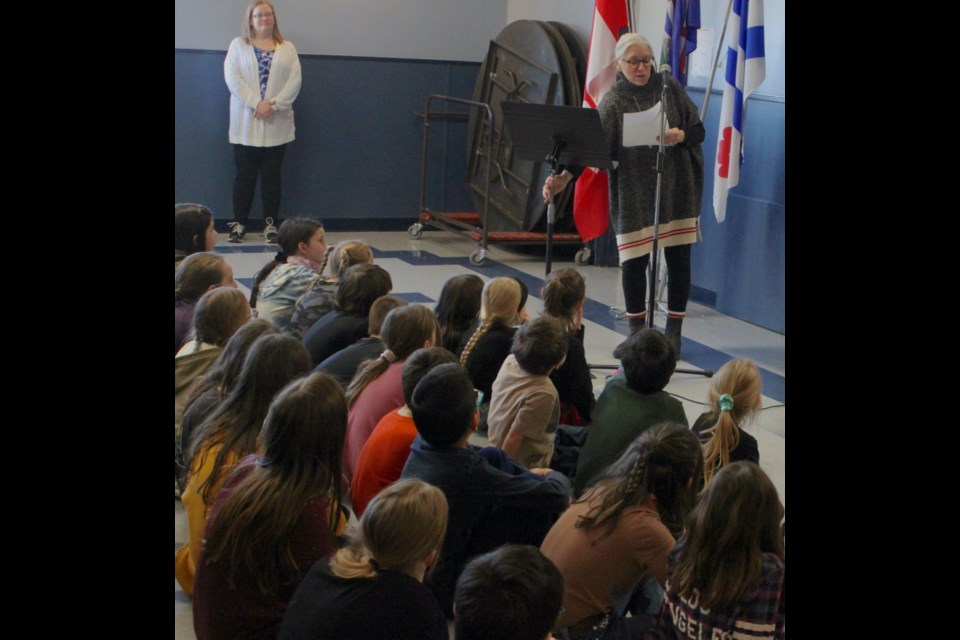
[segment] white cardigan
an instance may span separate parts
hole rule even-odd
[[[259,119],[254,116],[256,107],[260,101],[260,87],[257,61],[253,46],[236,37],[230,45],[224,65],[225,80],[231,94],[230,107],[229,143],[258,147],[278,146],[293,141],[295,137],[294,114],[292,104],[298,95],[301,87],[301,68],[297,52],[293,44],[288,39],[278,45],[274,54],[264,97],[273,103],[276,112],[266,119]]]

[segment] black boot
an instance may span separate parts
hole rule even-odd
[[[631,335],[638,332],[642,330],[646,327],[646,316],[642,316],[638,317],[628,317],[629,327]]]
[[[673,347],[677,361],[681,360],[681,330],[683,319],[682,317],[678,318],[668,316],[666,320],[665,334]]]

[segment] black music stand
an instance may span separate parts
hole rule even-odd
[[[552,166],[554,176],[563,170],[561,164],[610,170],[613,167],[605,134],[598,113],[595,109],[516,102],[502,102],[500,106],[504,119],[504,123],[510,134],[515,157],[537,162],[546,161]],[[546,276],[551,272],[553,235],[556,220],[555,193],[548,204],[546,259]]]

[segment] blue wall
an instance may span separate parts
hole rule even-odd
[[[435,93],[471,99],[479,63],[300,55],[304,85],[294,105],[296,116],[296,140],[288,146],[284,162],[282,216],[314,215],[323,219],[400,219],[412,222],[418,217],[423,121],[413,113],[422,111],[428,95]],[[199,202],[209,206],[219,220],[232,219],[233,153],[227,139],[229,94],[222,77],[225,51],[175,50],[175,201]],[[466,123],[461,121],[432,121],[431,126],[426,206],[436,210],[459,211],[474,210],[466,185]],[[262,217],[258,194],[251,216],[254,220]],[[434,102],[432,112],[452,110],[445,102]]]
[[[722,95],[714,91],[705,120],[706,138],[703,146],[705,159],[705,185],[701,215],[703,242],[695,245],[692,252],[693,299],[709,304],[721,312],[785,334],[785,170],[784,99],[751,96],[747,107],[744,162],[742,166],[739,185],[729,192],[725,222],[716,223],[713,205],[713,177],[716,160],[718,124]],[[702,105],[704,90],[687,89],[696,105]]]
[[[329,221],[356,221],[333,228],[369,227],[371,221],[383,229],[403,229],[418,217],[422,120],[413,113],[422,111],[428,94],[435,93],[471,98],[479,63],[302,55],[303,87],[295,104],[297,139],[289,146],[284,165],[283,216],[313,215]],[[693,246],[693,299],[714,307],[721,312],[785,334],[785,175],[784,98],[752,96],[748,103],[745,158],[739,185],[729,193],[726,222],[717,225],[712,207],[713,175],[721,96],[715,90],[705,122],[707,137],[704,146],[706,180],[701,218],[704,241]],[[176,50],[175,201],[195,201],[209,205],[222,224],[232,217],[233,150],[227,141],[229,95],[223,80],[223,51]],[[426,205],[437,211],[474,211],[473,201],[464,185],[467,157],[466,122],[432,120]],[[688,89],[695,104],[702,104],[704,90]],[[258,195],[252,214],[255,224],[262,215]],[[433,111],[456,110],[454,106],[437,101]]]

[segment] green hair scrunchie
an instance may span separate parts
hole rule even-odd
[[[721,412],[725,412],[730,411],[734,408],[734,401],[730,394],[722,394],[718,399],[718,401]]]

